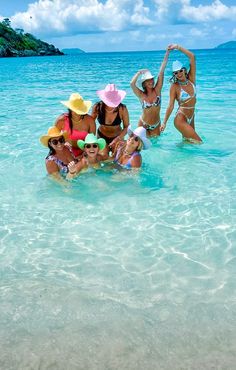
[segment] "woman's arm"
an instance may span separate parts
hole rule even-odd
[[[196,76],[196,62],[194,53],[193,53],[189,50],[177,44],[172,44],[168,46],[169,51],[170,50],[174,50],[174,49],[178,50],[184,54],[189,58],[190,66],[189,76],[189,80],[195,84]]]
[[[141,97],[143,93],[143,91],[142,90],[138,88],[136,84],[139,77],[139,76],[147,71],[147,69],[141,69],[143,70],[139,70],[133,77],[130,82],[130,85],[135,95],[139,98],[141,98]]]
[[[95,136],[96,132],[96,126],[94,117],[93,117],[89,115],[89,133],[93,133]]]
[[[135,155],[131,160],[131,164],[132,168],[140,168],[142,163],[142,159],[141,155]]]
[[[165,130],[167,122],[174,108],[174,104],[176,97],[176,88],[174,84],[172,84],[170,90],[170,94],[168,107],[167,107],[163,123],[161,125],[161,131],[163,132]]]
[[[98,103],[95,103],[92,108],[92,111],[91,116],[94,120],[95,121],[98,115]]]
[[[51,161],[46,161],[46,167],[47,171],[51,178],[57,182],[58,183],[62,185],[67,185],[67,183],[63,177],[61,175],[59,171],[59,169],[55,162]]]
[[[66,177],[67,179],[71,179],[77,176],[82,169],[86,167],[86,161],[84,157],[82,157],[80,161],[76,162],[75,161],[71,161],[68,165],[68,172]]]
[[[164,58],[161,65],[157,81],[155,86],[155,90],[158,92],[161,92],[163,84],[164,78],[164,72],[167,64],[170,51],[167,47],[167,49]]]

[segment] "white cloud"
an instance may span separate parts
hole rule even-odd
[[[191,29],[190,30],[190,35],[194,36],[195,37],[205,37],[207,33],[203,30],[198,28],[193,28]]]
[[[229,6],[229,7],[225,5],[219,0],[215,0],[211,5],[200,5],[196,7],[188,5],[183,7],[181,13],[182,17],[187,20],[188,19],[197,22],[201,22],[221,20],[236,20],[236,6]]]
[[[157,16],[160,21],[164,19],[168,20],[172,23],[186,23],[205,22],[221,20],[236,20],[236,6],[228,6],[219,0],[215,0],[209,5],[204,5],[200,4],[196,6],[191,5],[191,0],[154,0],[157,8]]]
[[[39,1],[29,5],[27,12],[15,14],[11,19],[13,27],[19,27],[28,32],[44,34],[65,35],[84,33],[111,31],[120,31],[134,28],[137,26],[151,25],[153,22],[148,18],[149,12],[149,8],[144,6],[143,0],[138,0],[135,2],[132,0],[108,0],[104,2],[100,0],[39,0]]]

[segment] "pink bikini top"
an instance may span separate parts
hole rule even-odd
[[[65,115],[64,113],[65,121],[64,127],[63,129],[69,133],[69,134],[68,138],[71,140],[76,140],[74,141],[81,140],[85,140],[86,135],[87,137],[88,132],[84,131],[81,131],[74,129],[71,131],[69,123],[69,117],[67,113]],[[81,155],[83,152],[80,148],[76,147],[72,147],[72,150],[75,156]]]

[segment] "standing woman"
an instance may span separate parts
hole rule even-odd
[[[114,84],[108,84],[104,90],[97,91],[97,94],[101,100],[94,105],[92,111],[92,117],[98,121],[99,125],[97,132],[97,137],[105,139],[108,146],[113,147],[119,141],[123,139],[127,132],[127,129],[129,125],[129,116],[127,108],[124,104],[121,103],[127,93],[123,90],[118,90]]]
[[[78,148],[77,144],[77,140],[84,140],[87,134],[91,133],[95,134],[96,130],[95,122],[93,118],[88,114],[90,108],[93,102],[84,100],[80,94],[76,93],[72,93],[68,101],[62,101],[60,102],[68,108],[68,112],[61,115],[56,119],[55,126],[60,130],[65,130],[68,134],[68,140],[72,146],[73,153],[77,157],[82,154],[82,150]]]
[[[163,131],[165,130],[167,122],[173,110],[174,106],[175,100],[177,100],[179,107],[175,115],[174,124],[177,130],[180,131],[184,138],[190,141],[203,142],[195,130],[195,124],[194,119],[196,99],[196,89],[195,85],[196,73],[196,68],[195,57],[193,53],[183,47],[176,44],[173,44],[168,47],[169,50],[173,50],[177,49],[183,53],[189,58],[190,63],[190,67],[189,74],[183,64],[179,61],[174,61],[172,65],[172,69],[173,75],[171,79],[172,84],[170,88],[170,95],[169,104],[167,108],[165,116],[161,129]]]
[[[138,71],[131,80],[130,85],[132,89],[135,94],[139,99],[141,103],[143,111],[141,116],[139,120],[138,126],[143,126],[147,131],[147,135],[148,137],[160,135],[160,130],[161,122],[160,118],[161,100],[161,93],[163,84],[165,68],[167,64],[169,54],[169,50],[167,50],[164,57],[156,83],[154,83],[154,77],[149,70],[145,69]],[[137,81],[140,75],[143,90],[137,87]]]

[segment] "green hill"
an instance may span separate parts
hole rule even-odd
[[[12,57],[35,56],[63,55],[64,53],[54,46],[47,43],[36,38],[32,35],[28,33],[24,33],[24,29],[13,29],[10,24],[10,20],[6,17],[0,24],[0,57]]]
[[[62,52],[65,54],[71,55],[75,55],[83,53],[84,53],[86,52],[78,48],[65,48],[67,49],[62,49]]]
[[[217,46],[216,48],[229,49],[236,48],[236,41],[230,41],[225,43],[224,43]]]

